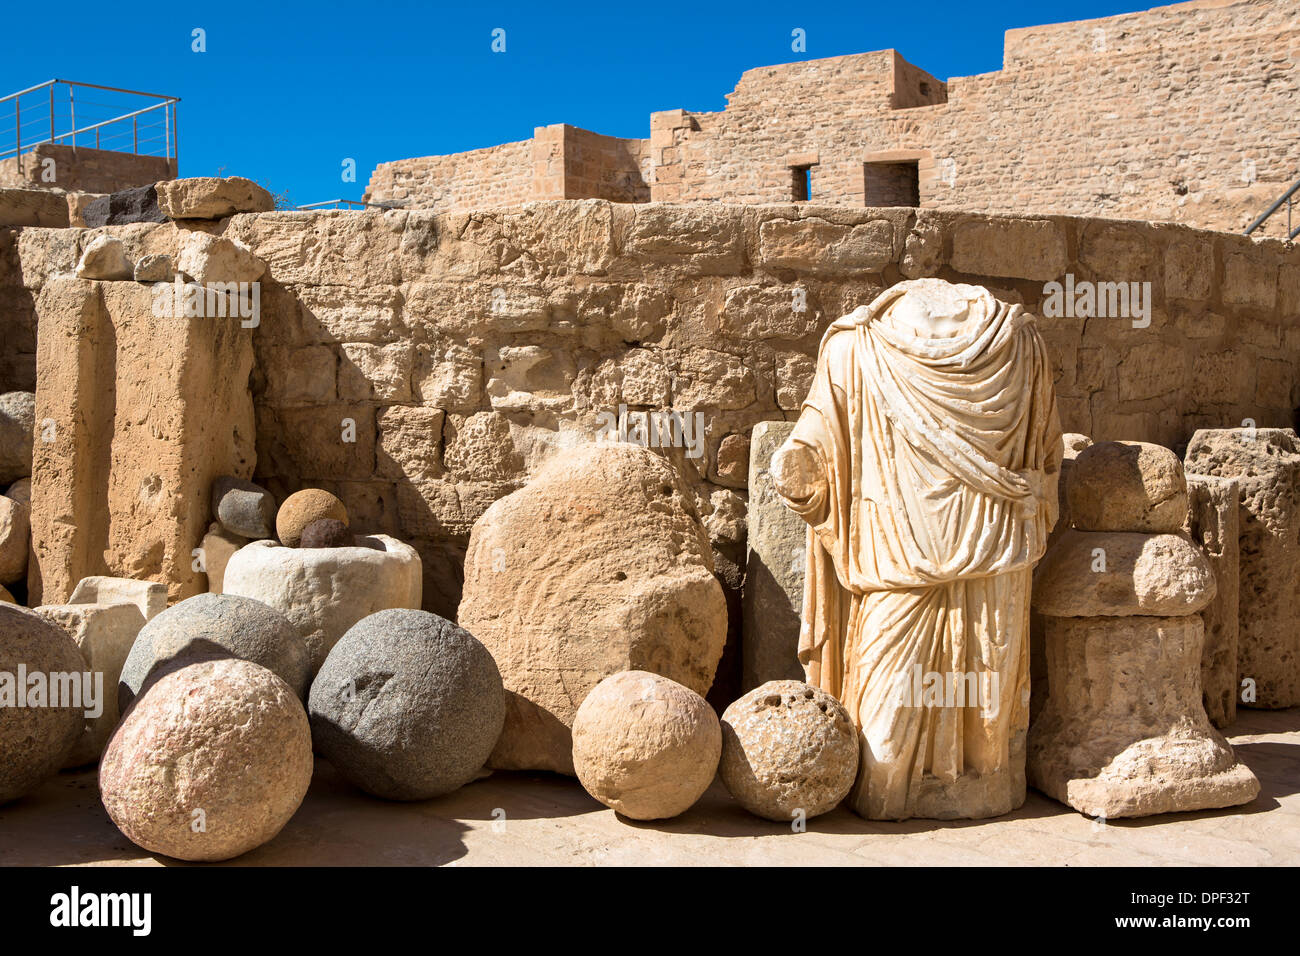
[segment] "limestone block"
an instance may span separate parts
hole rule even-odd
[[[85,249],[76,267],[76,276],[85,279],[108,280],[128,280],[134,277],[134,267],[126,256],[125,247],[121,240],[113,237],[102,235],[92,240]]]
[[[1162,446],[1144,442],[1108,441],[1090,445],[1075,458],[1068,494],[1072,525],[1080,530],[1170,533],[1180,531],[1186,522],[1188,504],[1183,465],[1174,452]]]
[[[67,199],[63,193],[47,189],[0,188],[0,227],[67,227],[69,223],[69,209]]]
[[[953,233],[951,263],[953,270],[974,275],[1021,278],[1046,281],[1060,278],[1065,272],[1068,262],[1066,239],[1060,225],[1049,219],[972,219],[958,224]]]
[[[146,622],[167,608],[168,593],[165,585],[155,582],[104,576],[91,576],[81,579],[70,596],[68,603],[74,605],[110,605],[125,604],[134,605],[141,613]]]
[[[149,254],[141,257],[135,264],[133,278],[138,282],[171,282],[175,275],[171,257],[164,254]]]
[[[892,221],[882,220],[851,226],[834,224],[814,217],[795,220],[774,219],[763,222],[759,229],[759,260],[765,267],[797,270],[820,276],[856,276],[864,272],[878,272],[894,259],[894,229]]]
[[[12,484],[32,474],[32,464],[36,398],[33,392],[15,391],[0,394],[0,484]]]
[[[758,422],[752,430],[749,461],[748,536],[746,550],[746,574],[743,587],[742,689],[747,691],[771,680],[803,680],[804,671],[796,656],[804,587],[804,569],[807,526],[795,513],[787,509],[773,487],[768,470],[772,457],[792,432],[795,422]]]
[[[253,404],[248,382],[253,363],[251,332],[236,319],[154,316],[152,289],[134,282],[95,283],[54,276],[40,289],[37,307],[42,333],[37,344],[37,419],[42,425],[33,460],[33,572],[28,584],[36,603],[62,603],[80,579],[97,574],[163,582],[174,601],[206,590],[206,579],[194,567],[193,551],[208,526],[211,483],[220,475],[250,476],[255,461]]]
[[[203,552],[204,568],[208,581],[208,593],[223,593],[225,567],[234,553],[248,543],[248,539],[228,531],[218,522],[213,522],[204,536],[200,546]]]
[[[1070,530],[1064,532],[1038,565],[1034,581],[1033,608],[1040,613],[1060,617],[1122,616],[1135,615],[1175,616],[1196,613],[1212,600],[1217,589],[1213,570],[1203,551],[1186,535],[1119,532],[1091,532]]]
[[[0,496],[0,584],[12,584],[26,578],[28,568],[30,529],[30,507],[27,503],[14,500],[6,496]]]
[[[266,190],[250,180],[240,177],[219,178],[213,177],[194,177],[160,182],[156,184],[159,210],[170,219],[220,219],[239,213],[267,212],[275,208],[274,197]]]
[[[299,629],[311,653],[311,674],[315,674],[336,642],[354,623],[371,614],[388,608],[421,608],[422,573],[419,555],[411,546],[385,535],[358,536],[354,547],[319,549],[288,548],[270,540],[255,541],[236,552],[225,567],[223,593],[252,597],[280,611]]]
[[[1121,618],[1047,618],[1047,652],[1051,691],[1043,711],[1030,729],[1027,772],[1030,785],[1083,813],[1111,819],[1248,804],[1259,794],[1259,784],[1251,770],[1238,763],[1230,745],[1211,725],[1201,703],[1200,682],[1203,623],[1197,614],[1173,618],[1144,616]]]
[[[1187,474],[1190,507],[1188,533],[1203,550],[1215,574],[1217,585],[1215,598],[1200,612],[1206,628],[1202,660],[1202,697],[1209,720],[1220,729],[1235,722],[1239,690],[1238,669],[1239,600],[1240,588],[1239,515],[1240,485],[1236,479],[1193,474]]]
[[[35,609],[37,614],[62,628],[79,648],[94,679],[102,711],[98,716],[86,718],[82,733],[64,764],[65,768],[82,767],[98,760],[119,718],[117,687],[123,665],[145,620],[139,608],[132,604],[68,604],[39,606]]]
[[[710,544],[685,485],[668,461],[649,450],[627,443],[599,442],[561,451],[522,489],[493,503],[472,528],[458,622],[488,647],[498,663],[509,696],[506,724],[490,764],[503,769],[546,769],[573,774],[570,729],[576,712],[591,688],[610,674],[637,669],[655,671],[703,696],[710,687],[725,641],[728,623],[725,596],[714,574]]]
[[[266,271],[266,264],[243,245],[225,238],[213,236],[199,232],[189,232],[181,240],[176,265],[177,271],[202,284],[213,282],[253,282],[259,280]]]
[[[1191,473],[1237,479],[1240,487],[1238,680],[1252,682],[1256,700],[1239,695],[1239,704],[1264,708],[1286,708],[1300,703],[1300,565],[1300,440],[1292,429],[1267,428],[1199,429],[1189,442],[1185,466]]]

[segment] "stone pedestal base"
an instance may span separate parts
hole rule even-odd
[[[1116,818],[1231,806],[1251,802],[1260,790],[1252,771],[1237,763],[1231,746],[1210,724],[1201,702],[1200,672],[1204,627],[1201,618],[1194,614],[1180,617],[1117,617],[1045,618],[1050,695],[1029,736],[1027,779],[1036,789],[1088,815]]]

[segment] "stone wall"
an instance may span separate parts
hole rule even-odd
[[[1207,0],[1112,17],[1007,31],[1003,70],[941,82],[889,50],[757,68],[743,73],[724,111],[691,113],[680,109],[651,113],[649,141],[623,140],[601,148],[607,159],[622,150],[618,178],[628,188],[616,195],[589,173],[589,150],[557,151],[553,126],[537,130],[533,169],[517,163],[519,179],[491,199],[505,205],[550,198],[766,203],[796,200],[796,170],[810,166],[813,203],[858,206],[897,202],[934,209],[1074,215],[1182,222],[1202,228],[1241,231],[1300,175],[1300,140],[1290,134],[1300,105],[1300,0]],[[369,195],[402,199],[408,206],[453,211],[484,207],[445,185],[497,179],[503,173],[492,149],[386,164],[376,169]],[[1265,226],[1265,234],[1282,235],[1284,214]],[[572,141],[599,136],[567,126]]]
[[[401,160],[379,165],[373,172],[365,194],[366,201],[449,212],[516,206],[535,199],[595,198],[623,202],[644,202],[651,197],[642,165],[648,165],[648,146],[645,140],[611,137],[563,124],[537,128],[532,139],[451,155]]]
[[[862,205],[861,165],[885,160],[885,152],[911,151],[923,208],[1054,213],[1181,222],[1239,232],[1300,174],[1300,141],[1286,134],[1300,103],[1300,1],[1250,0],[1237,3],[1190,3],[1117,17],[1009,31],[1003,71],[949,80],[944,102],[939,83],[899,82],[885,60],[893,51],[827,59],[747,71],[721,113],[680,114],[668,131],[652,117],[652,142],[663,150],[656,158],[654,198],[762,202],[790,200],[788,166],[814,161],[812,201]],[[918,88],[928,83],[932,106],[894,92]],[[1284,216],[1269,227],[1278,235]]]
[[[620,410],[677,411],[704,424],[700,458],[679,447],[667,451],[690,479],[723,568],[742,566],[749,435],[756,422],[794,418],[810,379],[819,341],[829,323],[903,278],[929,276],[981,284],[1041,315],[1053,281],[1151,283],[1149,317],[1059,317],[1039,320],[1052,354],[1064,428],[1102,439],[1141,439],[1178,447],[1200,427],[1291,425],[1300,393],[1300,250],[1282,243],[1164,225],[1057,217],[1017,217],[800,205],[624,204],[591,200],[550,202],[463,214],[400,211],[272,213],[238,216],[219,226],[266,261],[260,325],[253,331],[258,478],[280,496],[307,485],[325,487],[343,498],[358,529],[391,533],[416,545],[425,561],[427,607],[452,614],[458,601],[460,567],[470,527],[492,501],[518,487],[532,469],[570,444],[591,438]],[[70,272],[92,229],[0,229],[0,297],[28,297],[41,312],[41,275]],[[140,225],[107,230],[126,237],[133,254],[167,247],[158,231],[177,227]]]
[[[21,156],[0,161],[0,187],[27,188],[52,188],[93,193],[107,193],[175,178],[177,174],[176,162],[168,158],[46,143],[26,152]]]
[[[409,159],[379,164],[372,173],[364,198],[370,202],[425,206],[442,209],[464,209],[514,205],[531,199],[533,187],[533,140],[525,140],[456,154]]]

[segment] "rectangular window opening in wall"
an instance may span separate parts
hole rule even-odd
[[[812,198],[811,165],[791,166],[792,182],[792,197],[794,201],[808,201]]]
[[[870,207],[889,207],[893,206],[914,207],[919,206],[919,174],[917,161],[899,162],[870,162],[864,164],[865,192],[865,206]]]

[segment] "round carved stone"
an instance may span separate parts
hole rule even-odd
[[[153,674],[172,662],[180,659],[230,656],[250,661],[271,670],[301,698],[306,692],[310,669],[310,654],[302,635],[282,613],[262,602],[240,595],[207,593],[189,598],[163,611],[147,622],[139,632],[123,667],[118,688],[118,701],[123,713]]]
[[[267,669],[247,661],[225,658],[191,663],[161,676],[120,723],[102,757],[99,776],[101,797],[111,819],[131,841],[149,851],[184,860],[211,861],[234,858],[271,840],[294,814],[308,790],[313,770],[312,741],[306,713],[291,689]]]
[[[733,702],[722,715],[723,746],[720,773],[732,796],[751,813],[767,819],[788,822],[801,813],[807,819],[834,809],[848,793],[856,778],[859,759],[858,734],[846,709],[829,693],[800,681],[780,680],[767,682]]]
[[[579,780],[591,796],[628,818],[642,820],[665,819],[686,811],[703,795],[716,775],[722,744],[720,723],[711,706],[697,693],[667,678],[645,671],[624,671],[604,679],[591,691],[576,712],[573,727],[573,764]]]
[[[302,530],[299,548],[327,548],[351,546],[353,542],[353,536],[345,522],[327,518],[313,521]]]
[[[389,609],[367,616],[347,631],[333,647],[312,684],[309,702],[313,735],[318,751],[355,785],[373,795],[394,800],[423,800],[449,792],[473,780],[483,767],[499,736],[505,717],[505,695],[499,671],[488,650],[467,631],[436,615],[413,609]]]
[[[214,482],[212,493],[212,515],[229,532],[250,539],[264,539],[272,536],[276,515],[275,498],[265,489],[249,481],[229,476],[222,476]]]
[[[1182,530],[1188,514],[1188,499],[1183,464],[1172,450],[1156,444],[1132,441],[1108,441],[1094,444],[1083,449],[1074,460],[1067,491],[1070,518],[1076,529],[1088,531],[1114,531],[1173,533]]]
[[[80,736],[88,706],[49,706],[68,701],[50,696],[52,674],[81,674],[87,670],[86,662],[72,639],[60,628],[30,612],[8,603],[0,603],[0,674],[12,675],[9,679],[0,678],[0,805],[22,797],[56,774]],[[47,687],[41,699],[35,698],[30,676],[42,674]],[[23,685],[18,682],[20,665],[29,679]],[[23,706],[17,706],[21,694]]]
[[[321,489],[305,489],[289,496],[282,504],[276,516],[276,532],[281,543],[290,547],[299,547],[302,533],[306,526],[319,519],[333,519],[348,524],[348,517],[345,507],[337,497]]]
[[[328,548],[290,548],[268,540],[253,542],[239,549],[227,563],[222,584],[224,593],[242,595],[262,602],[283,613],[302,635],[311,654],[311,673],[318,671],[332,647],[351,626],[376,611],[394,608],[417,609],[421,607],[423,580],[421,558],[412,546],[385,535],[356,536],[351,546]]]

